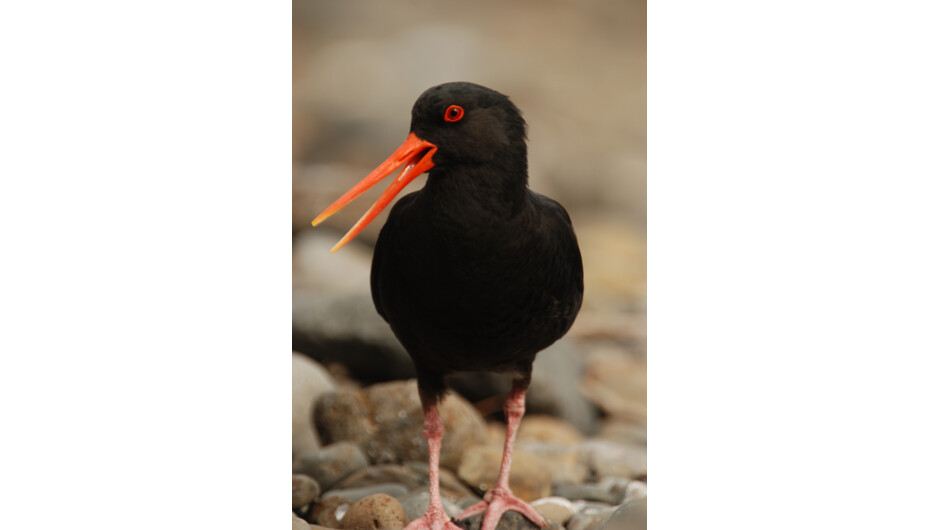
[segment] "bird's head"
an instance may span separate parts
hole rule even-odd
[[[505,95],[485,87],[468,82],[454,82],[435,86],[425,91],[413,105],[410,133],[403,144],[385,161],[316,218],[312,224],[317,225],[400,167],[405,166],[376,202],[331,251],[336,251],[359,233],[408,183],[421,174],[433,170],[432,175],[462,166],[467,167],[493,165],[514,170],[524,187],[526,171],[526,126],[519,110]]]

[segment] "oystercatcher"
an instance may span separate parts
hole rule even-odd
[[[431,87],[413,105],[410,133],[404,143],[382,164],[312,221],[315,226],[399,167],[405,166],[377,201],[332,250],[336,251],[353,238],[412,180],[426,171],[429,175],[423,190],[403,196],[394,206],[376,241],[371,273],[373,304],[413,359],[425,416],[423,433],[429,449],[430,506],[423,517],[411,523],[406,530],[459,529],[444,513],[439,490],[439,457],[444,427],[436,406],[446,391],[445,377],[452,372],[486,370],[512,374],[513,386],[505,401],[506,441],[497,481],[481,501],[454,518],[458,520],[485,511],[481,530],[494,530],[504,511],[516,510],[541,527],[547,523],[532,507],[512,494],[508,484],[514,438],[525,409],[525,396],[536,354],[563,336],[572,324],[580,308],[583,294],[583,272],[580,252],[568,213],[558,202],[528,189],[526,124],[517,107],[504,94],[476,84],[457,82]]]

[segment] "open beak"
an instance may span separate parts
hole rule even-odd
[[[404,187],[416,177],[434,167],[431,159],[437,150],[437,146],[419,138],[412,132],[405,141],[390,157],[356,185],[342,196],[312,221],[313,227],[317,225],[404,164],[404,168],[367,212],[330,251],[335,252],[352,239],[381,212]]]

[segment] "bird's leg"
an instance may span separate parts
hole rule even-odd
[[[427,442],[429,453],[429,493],[430,500],[428,509],[422,517],[410,523],[404,530],[462,530],[451,522],[449,517],[444,510],[440,494],[439,477],[439,465],[441,446],[443,434],[443,422],[439,414],[436,404],[432,401],[424,404],[425,416],[423,434]]]
[[[525,393],[528,386],[528,378],[521,380],[515,380],[512,389],[504,402],[504,412],[506,416],[506,437],[501,465],[496,483],[484,496],[484,500],[470,507],[454,519],[462,519],[486,511],[479,530],[494,530],[502,514],[510,510],[519,512],[536,524],[542,527],[547,526],[546,520],[528,504],[513,495],[509,486],[509,479],[513,446],[518,428],[525,411]]]

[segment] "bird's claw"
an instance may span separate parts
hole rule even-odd
[[[484,512],[485,514],[481,523],[480,530],[495,530],[500,519],[506,511],[515,511],[520,513],[535,524],[541,527],[547,526],[545,519],[530,505],[512,494],[511,490],[500,488],[494,488],[487,493],[483,500],[471,506],[454,518],[460,520]]]

